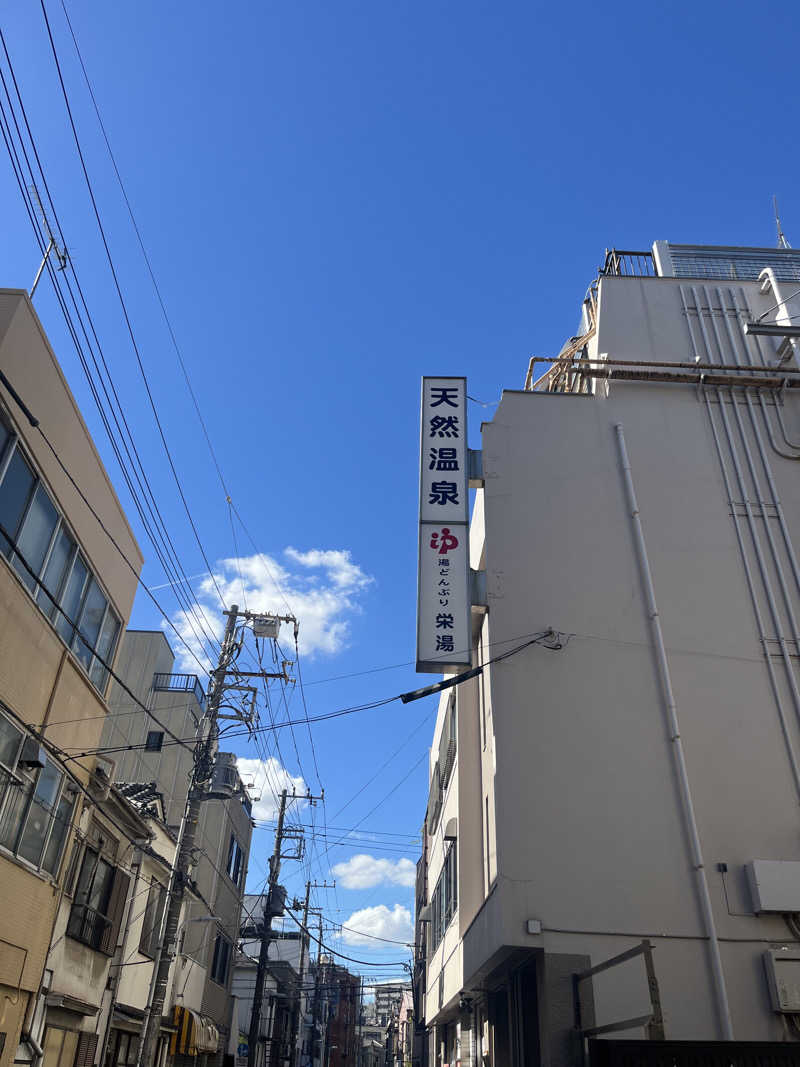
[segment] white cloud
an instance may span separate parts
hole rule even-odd
[[[394,861],[383,858],[376,858],[367,854],[356,854],[346,861],[335,864],[330,870],[345,889],[367,889],[382,885],[397,885],[411,887],[415,884],[416,866],[410,859],[404,858]]]
[[[293,777],[274,756],[267,759],[237,757],[237,767],[240,775],[254,800],[252,811],[253,819],[272,820],[276,818],[278,813],[279,795],[284,788],[290,792],[295,791],[299,796],[307,793],[306,783],[301,776]],[[304,806],[305,802],[299,800],[295,802],[297,808]]]
[[[377,949],[380,944],[373,938],[382,938],[409,944],[413,943],[413,927],[410,909],[396,903],[391,910],[384,905],[373,906],[356,911],[343,923],[342,938],[349,945],[367,946]]]
[[[198,598],[193,611],[202,619],[202,626],[183,611],[176,612],[171,619],[181,636],[207,670],[211,666],[195,631],[203,630],[220,639],[225,621],[220,611],[219,593],[226,602],[266,613],[287,614],[287,602],[299,622],[299,643],[301,652],[309,657],[318,653],[335,654],[347,647],[349,636],[349,617],[361,611],[361,596],[373,581],[351,558],[350,551],[313,549],[302,552],[290,546],[281,553],[286,563],[262,554],[219,560],[213,576],[206,575],[192,586]],[[197,672],[197,662],[183,644],[175,649],[179,670]],[[294,647],[291,629],[283,624],[281,643],[288,653]],[[162,624],[168,634],[172,627]]]

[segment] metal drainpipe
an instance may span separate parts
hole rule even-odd
[[[722,421],[725,428],[728,445],[748,523],[749,529],[773,623],[796,713],[800,718],[800,693],[783,630],[783,624],[775,600],[763,552],[754,521],[753,509],[750,503],[746,483],[734,444],[733,436],[720,389],[716,387],[716,393]],[[705,345],[707,362],[711,357],[711,347],[702,317],[695,287],[691,287],[695,302],[695,307]],[[732,405],[736,411],[735,400],[732,396]],[[769,650],[765,645],[765,652],[769,657]],[[765,526],[771,537],[766,519]]]
[[[622,424],[617,424],[615,428],[627,499],[634,531],[637,553],[652,631],[669,730],[670,739],[678,779],[696,884],[707,937],[719,1020],[724,1040],[732,1041],[734,1037],[719,946],[690,786],[677,715],[677,709],[645,541]]]
[[[703,387],[703,396],[709,421],[714,439],[735,531],[769,677],[787,749],[787,753],[797,793],[800,799],[800,770],[783,704],[761,611],[755,589],[755,582],[746,551],[739,517],[736,512],[734,494],[723,456],[722,444],[713,417],[707,389]],[[679,290],[695,361],[701,361],[689,320],[689,311],[683,285]],[[716,397],[725,426],[734,467],[738,469],[738,461],[732,445],[729,427],[725,418],[723,403],[719,388],[715,388]],[[764,585],[773,621],[776,617],[770,588]],[[758,546],[751,516],[748,509],[749,528],[758,555]],[[699,308],[695,302],[695,310],[699,320],[700,314]],[[762,581],[764,576],[762,567]]]
[[[800,801],[800,769],[783,703],[767,638],[763,618],[756,594],[753,573],[747,556],[740,522],[735,510],[735,503],[731,483],[724,461],[721,441],[713,418],[707,391],[704,387],[703,395],[707,413],[718,456],[724,484],[745,574],[748,590],[750,594],[759,636],[785,742],[795,787]]]
[[[788,558],[796,584],[800,587],[800,572],[785,517],[782,504],[773,478],[769,460],[758,425],[750,394],[745,390],[745,400],[762,464],[779,522]],[[765,517],[765,525],[788,615],[794,638],[800,648],[800,634],[794,614],[788,589],[776,551],[769,523],[766,519],[765,503],[762,497],[759,483],[738,409],[738,405],[734,404],[734,410],[744,445],[758,502]],[[716,322],[711,318],[721,356],[722,346]],[[734,359],[739,363],[738,354],[728,325]],[[745,341],[744,348],[749,364],[754,365]],[[734,292],[730,290],[735,309],[739,311],[738,303]],[[766,425],[772,441],[770,424],[764,411]],[[800,458],[788,456],[782,452],[788,458]]]

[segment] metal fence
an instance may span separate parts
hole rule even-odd
[[[155,673],[153,681],[153,689],[159,691],[178,691],[193,692],[201,708],[205,706],[206,695],[197,675],[191,674]]]

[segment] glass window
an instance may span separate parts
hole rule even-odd
[[[107,912],[114,875],[114,868],[93,849],[87,846],[84,851],[80,872],[67,928],[68,935],[96,949],[101,943],[104,932],[110,924]]]
[[[140,939],[139,949],[143,954],[154,957],[156,953],[166,900],[166,890],[161,884],[154,880],[150,885]]]
[[[23,733],[8,720],[0,714],[0,765],[13,769],[16,765],[16,761],[23,737]]]
[[[210,976],[212,980],[221,985],[226,985],[228,974],[228,966],[230,954],[231,944],[223,935],[219,934],[215,941]]]
[[[11,436],[10,432],[4,423],[0,419],[0,461],[2,458],[7,444]]]
[[[57,629],[60,635],[67,643],[71,642],[73,630],[72,626],[68,619],[75,620],[77,616],[80,605],[84,587],[88,574],[88,568],[79,553],[75,558],[61,601],[64,614],[57,612],[55,621]]]
[[[97,688],[103,690],[108,677],[108,671],[101,661],[111,664],[120,630],[120,622],[113,610],[109,607],[95,649],[97,658],[93,661],[90,676]]]
[[[42,582],[37,594],[37,601],[44,612],[52,619],[56,616],[57,612],[52,600],[45,593],[44,588],[57,600],[61,591],[61,586],[75,547],[75,543],[63,525],[59,531],[42,578]]]
[[[0,792],[3,796],[0,800],[0,844],[12,851],[16,850],[20,827],[23,822],[29,799],[33,792],[34,786],[32,777],[27,773],[16,778],[9,773],[0,769]]]
[[[32,591],[36,582],[22,562],[22,559],[39,576],[58,520],[58,513],[43,486],[39,483],[18,537],[19,555],[13,554],[12,558],[14,566],[23,581]]]
[[[29,499],[35,480],[34,475],[18,448],[13,453],[0,488],[0,523],[8,532],[12,538],[16,538],[20,523]],[[11,549],[8,539],[0,532],[0,550],[9,553]]]
[[[47,834],[56,813],[56,803],[64,775],[49,761],[40,771],[17,854],[32,863],[38,865],[42,855]]]
[[[78,1032],[48,1026],[45,1033],[43,1067],[71,1067],[74,1063],[78,1040]]]
[[[64,790],[57,809],[42,864],[43,869],[55,876],[57,871],[71,823],[76,794],[76,790],[69,784]]]
[[[73,650],[88,669],[92,657],[92,652],[98,639],[107,605],[107,601],[96,580],[92,578],[88,587],[78,627],[82,640],[76,635],[73,641]]]

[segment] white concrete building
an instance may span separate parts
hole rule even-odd
[[[480,676],[442,694],[434,737],[418,918],[427,935],[420,987],[430,1064],[575,1065],[592,1030],[633,1019],[591,1055],[611,1054],[616,1039],[795,1042],[800,1034],[800,466],[800,376],[793,332],[800,335],[800,251],[709,247],[656,243],[652,253],[611,253],[583,303],[581,326],[544,377],[504,393],[493,418],[481,427],[483,486],[476,492],[471,527],[471,566],[486,573],[486,604],[473,609],[474,664],[486,666]],[[629,959],[581,979],[575,977],[630,949]]]

